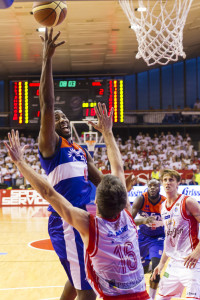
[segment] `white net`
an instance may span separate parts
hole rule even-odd
[[[155,1],[149,0],[144,1],[142,0],[118,0],[121,6],[130,21],[131,27],[135,32],[138,43],[138,52],[136,56],[137,60],[142,57],[149,67],[150,66],[158,63],[165,66],[169,61],[178,61],[179,56],[186,57],[186,55],[183,49],[183,31],[187,16],[193,0],[159,0]]]

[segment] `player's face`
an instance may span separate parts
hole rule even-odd
[[[151,199],[155,199],[158,198],[160,190],[160,186],[157,182],[151,181],[153,182],[149,182],[148,187],[148,194]]]
[[[66,116],[62,111],[57,110],[56,112],[55,110],[55,130],[57,134],[67,139],[71,137],[71,129],[69,120]]]
[[[167,174],[163,177],[162,184],[164,189],[166,193],[167,194],[177,192],[178,186],[179,185],[176,178],[173,176],[167,175]]]

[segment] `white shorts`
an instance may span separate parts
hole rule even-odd
[[[183,292],[184,288],[186,288],[186,298],[196,299],[194,300],[200,299],[200,262],[197,264],[195,268],[191,269],[185,267],[183,262],[171,260],[168,265],[166,270],[159,284],[159,291],[156,300],[164,300],[162,299],[168,300],[174,297],[181,297],[181,296]]]

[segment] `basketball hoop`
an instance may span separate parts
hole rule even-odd
[[[135,32],[138,43],[138,52],[136,56],[137,60],[142,57],[149,67],[150,66],[158,63],[165,66],[170,61],[178,61],[179,56],[186,57],[186,53],[183,50],[183,31],[187,16],[193,0],[175,0],[171,1],[167,0],[159,0],[155,1],[147,0],[138,0],[133,2],[133,0],[118,0],[121,6],[130,21],[131,27]]]
[[[85,143],[87,146],[89,152],[94,152],[95,144],[96,144],[96,140],[86,140]]]

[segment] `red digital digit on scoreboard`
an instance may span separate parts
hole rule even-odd
[[[105,89],[101,88],[99,90],[99,95],[104,95],[104,90]]]
[[[91,108],[91,111],[90,116],[95,116],[96,114],[95,113],[95,109],[93,108]]]

